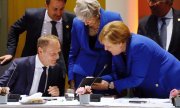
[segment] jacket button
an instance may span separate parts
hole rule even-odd
[[[160,85],[156,84],[154,85],[157,87]]]

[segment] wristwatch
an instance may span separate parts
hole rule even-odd
[[[75,80],[71,80],[70,83],[70,88],[73,89],[74,89],[75,82],[73,81]]]
[[[114,89],[114,83],[112,82],[111,81],[108,85],[108,89]]]

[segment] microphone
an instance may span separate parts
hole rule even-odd
[[[98,80],[96,79],[100,79],[98,77],[101,75],[108,66],[106,63],[103,68],[99,73],[94,79],[92,82],[93,83],[88,84],[91,86]],[[91,94],[90,99],[90,101],[99,102],[100,102],[100,99],[101,95],[97,94]],[[78,88],[83,84],[83,80],[82,80],[78,87]],[[78,95],[79,94],[74,95],[77,97]]]
[[[108,66],[106,63],[103,68],[100,72],[95,78],[91,85],[89,86],[92,86],[98,78],[104,71]]]
[[[16,70],[17,66],[18,65],[15,65],[14,63],[12,64],[16,66],[14,66],[15,68],[13,70],[12,74],[11,74],[9,79],[6,85],[6,87],[9,87],[9,84]]]
[[[9,93],[8,96],[8,100],[6,101],[11,102],[19,102],[20,96],[20,94],[15,94]],[[17,68],[17,65],[13,63],[11,64],[15,66],[14,67],[12,74],[11,74],[9,79],[6,85],[6,87],[9,87],[9,84],[12,79],[13,76]]]
[[[88,85],[92,86],[93,84],[94,83],[99,80],[99,77],[107,67],[108,65],[106,64],[104,66],[103,69],[99,72],[99,74],[95,77],[93,79],[90,80],[87,80],[87,77],[85,78],[80,83],[78,87],[78,88],[87,84]],[[87,83],[85,84],[85,83]],[[101,79],[100,80],[101,80]]]

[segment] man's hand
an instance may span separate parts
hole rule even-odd
[[[11,55],[3,55],[5,56],[1,56],[0,59],[0,64],[3,64],[8,61],[12,59],[14,57]]]
[[[59,96],[60,94],[59,88],[56,86],[49,86],[49,87],[48,91],[50,95],[56,97],[54,96]]]
[[[98,90],[108,90],[109,83],[107,81],[103,80],[102,81],[101,83],[94,83],[91,87],[93,88],[91,89]]]
[[[8,87],[0,87],[0,95],[4,95],[9,93],[10,88]]]

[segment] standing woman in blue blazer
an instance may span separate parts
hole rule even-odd
[[[72,27],[72,33],[71,46],[69,56],[69,64],[68,77],[70,85],[71,88],[75,88],[76,89],[81,81],[81,80],[87,76],[97,76],[101,70],[102,70],[105,65],[109,65],[108,66],[103,73],[108,74],[105,72],[111,72],[112,57],[110,53],[109,52],[104,50],[104,46],[100,44],[98,40],[98,36],[100,32],[106,23],[117,20],[122,20],[120,15],[116,13],[108,11],[103,10],[100,6],[99,2],[96,0],[77,0],[76,2],[76,6],[74,10],[77,17],[74,19]]]
[[[161,48],[157,43],[150,39],[146,37],[139,35],[135,34],[131,34],[127,26],[123,22],[119,21],[113,21],[105,26],[100,34],[99,38],[100,42],[104,45],[105,49],[112,53],[113,57],[113,71],[116,72],[109,75],[106,75],[101,78],[105,79],[100,83],[96,83],[92,88],[97,90],[104,89],[116,89],[119,93],[124,89],[130,88],[134,88],[139,92],[135,92],[135,95],[140,97],[155,98],[168,98],[170,91],[174,88],[180,88],[180,62],[172,55],[168,52]]]

